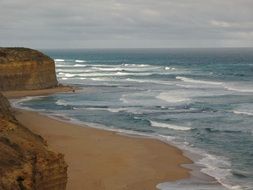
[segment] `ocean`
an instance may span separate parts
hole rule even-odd
[[[21,101],[16,102],[17,106],[38,110],[56,116],[64,116],[75,122],[80,122],[95,127],[118,131],[122,133],[144,135],[162,140],[173,144],[192,155],[196,166],[202,172],[215,178],[224,187],[190,181],[181,181],[174,183],[165,183],[157,185],[161,189],[192,189],[196,190],[225,189],[253,189],[253,48],[221,48],[219,49],[93,49],[65,50],[41,50],[45,53],[55,59],[57,76],[60,83],[72,85],[79,87],[81,91],[70,94],[57,94],[44,97],[26,98]]]

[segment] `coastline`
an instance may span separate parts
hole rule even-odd
[[[67,189],[111,189],[134,189],[138,190],[143,189],[156,189],[157,185],[164,182],[173,181],[190,178],[190,170],[180,166],[183,164],[189,164],[193,163],[190,159],[186,157],[180,149],[156,139],[133,137],[118,134],[116,132],[97,129],[84,125],[74,124],[55,119],[37,112],[20,109],[15,109],[15,115],[18,121],[37,134],[43,136],[53,150],[63,153],[65,155],[65,159],[69,166],[68,171],[68,179]],[[17,93],[8,95],[8,98],[17,98],[35,95],[28,92]],[[46,95],[53,93],[70,91],[70,88],[63,90],[44,90],[43,94],[36,93],[36,95]]]
[[[123,136],[113,132],[93,128],[86,126],[80,126],[53,119],[35,112],[18,109],[15,115],[18,121],[36,133],[42,135],[46,140],[52,149],[56,150],[64,154],[66,161],[69,165],[68,172],[69,179],[67,189],[118,189],[154,189],[157,184],[168,181],[173,181],[190,177],[189,170],[179,166],[182,164],[192,163],[189,159],[182,155],[182,151],[158,140],[134,137]]]
[[[34,90],[24,90],[6,91],[1,91],[2,94],[9,99],[16,99],[28,96],[44,96],[57,93],[69,93],[73,91],[71,90],[77,90],[77,88],[76,87],[68,86],[58,86],[58,87],[46,89]]]

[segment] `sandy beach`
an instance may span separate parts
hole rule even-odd
[[[156,185],[162,182],[171,181],[189,177],[189,170],[181,167],[181,164],[191,163],[191,160],[185,157],[179,149],[157,140],[138,137],[130,137],[118,134],[114,132],[91,128],[87,126],[80,126],[48,117],[35,112],[17,109],[15,114],[17,119],[24,125],[36,133],[44,137],[52,150],[63,153],[69,166],[68,171],[68,180],[67,189],[70,190],[96,189],[100,190],[104,189],[109,190],[120,190],[124,189],[139,190],[156,189]]]
[[[179,180],[190,176],[189,170],[180,166],[184,164],[192,163],[192,161],[183,155],[182,151],[159,140],[135,136],[135,137],[123,135],[115,132],[92,128],[84,125],[73,124],[67,121],[52,118],[37,112],[20,109],[14,109],[15,115],[19,122],[34,132],[42,136],[47,141],[50,148],[54,151],[63,153],[68,166],[68,179],[67,190],[82,190],[86,189],[103,190],[121,190],[125,189],[138,190],[156,189],[156,185],[162,182]],[[60,93],[72,92],[73,87],[60,87],[51,89],[26,91],[12,91],[3,93],[10,99],[15,98],[15,99],[27,96],[31,96],[48,95],[54,93]]]
[[[71,91],[76,90],[76,88],[69,86],[58,86],[58,87],[46,89],[32,90],[25,90],[7,91],[2,91],[1,93],[6,97],[9,99],[13,99],[18,98],[29,96],[43,96],[52,94],[57,93],[62,93],[73,92]]]
[[[253,0],[216,0],[210,1],[192,0],[121,1],[113,0],[91,1],[79,0],[65,1],[0,0],[0,34],[1,38],[0,49],[0,190],[253,190]]]

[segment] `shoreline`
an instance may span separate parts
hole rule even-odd
[[[73,89],[74,90],[78,90],[78,88],[70,86],[58,86],[58,87],[46,89],[36,90],[21,90],[5,91],[1,91],[2,94],[10,100],[13,99],[18,99],[29,96],[44,96],[53,94],[58,93],[71,93]]]
[[[53,151],[57,151],[63,153],[66,161],[69,166],[68,171],[68,176],[69,180],[67,186],[67,190],[76,189],[76,190],[89,189],[134,189],[138,190],[143,189],[156,189],[156,186],[161,183],[191,178],[190,170],[181,165],[194,163],[190,159],[183,155],[183,152],[178,148],[156,139],[135,137],[121,135],[116,132],[93,128],[86,125],[79,125],[51,118],[38,112],[31,111],[20,109],[15,109],[15,115],[19,122],[34,132],[42,136],[48,142],[49,146]]]
[[[193,164],[192,160],[183,154],[183,151],[176,147],[160,140],[151,138],[119,134],[118,132],[94,128],[87,125],[76,124],[60,119],[53,118],[36,111],[32,111],[20,108],[14,108],[16,118],[25,126],[34,132],[42,136],[48,142],[49,146],[53,150],[64,154],[66,161],[69,166],[68,173],[69,179],[67,187],[68,190],[75,189],[112,189],[154,189],[161,183],[186,179],[190,179],[191,175],[191,169],[181,166],[187,164]],[[66,93],[71,92],[73,87],[58,87],[60,88],[30,91],[25,91],[3,92],[10,99],[14,99],[23,98],[27,96],[34,96],[49,95],[55,93]],[[85,163],[89,163],[87,166]]]
[[[156,185],[156,189],[167,189],[169,185],[182,184],[188,183],[186,184],[192,185],[197,184],[205,186],[210,186],[210,188],[218,188],[221,190],[225,190],[223,186],[214,177],[202,172],[201,170],[203,166],[196,165],[195,161],[201,160],[201,155],[197,154],[185,149],[181,149],[178,144],[174,144],[173,142],[158,136],[150,135],[142,133],[123,130],[111,129],[92,125],[92,123],[88,123],[77,121],[67,117],[61,116],[57,114],[48,114],[43,111],[38,111],[33,109],[18,107],[15,109],[29,112],[33,112],[35,113],[49,118],[55,120],[79,127],[85,127],[93,129],[100,131],[110,132],[115,134],[121,136],[129,138],[146,139],[147,140],[151,139],[172,147],[179,150],[181,155],[186,158],[191,162],[179,164],[179,167],[188,170],[188,176],[186,177],[175,180],[164,181]]]

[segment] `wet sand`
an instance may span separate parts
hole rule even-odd
[[[181,150],[158,140],[140,137],[130,137],[118,134],[114,132],[97,129],[82,125],[73,124],[55,119],[35,112],[17,109],[15,115],[20,122],[34,132],[44,137],[52,150],[63,153],[66,161],[69,166],[68,171],[68,181],[67,190],[123,190],[127,189],[132,190],[149,190],[156,189],[156,185],[162,182],[172,181],[190,177],[189,170],[181,167],[180,164],[192,163],[192,161],[183,155]]]
[[[70,86],[61,86],[57,87],[48,89],[34,90],[26,90],[8,91],[2,91],[1,93],[6,97],[9,99],[13,99],[18,98],[29,96],[41,96],[53,94],[58,93],[65,93],[74,91],[79,90],[75,88]]]
[[[69,122],[49,117],[36,112],[19,109],[15,109],[16,118],[25,126],[34,132],[40,135],[48,142],[49,148],[54,151],[63,153],[68,166],[68,179],[67,190],[122,190],[126,189],[133,190],[149,190],[156,189],[156,185],[162,182],[173,181],[190,177],[190,170],[180,166],[183,164],[192,163],[192,161],[183,155],[181,150],[158,140],[154,139],[139,137],[131,137],[119,134],[115,132],[92,128],[88,126],[73,124]],[[22,91],[12,91],[2,93],[9,98],[19,98],[27,96],[34,96],[49,95],[55,93],[72,93],[73,87],[65,86],[50,89]],[[89,91],[90,89],[84,89]]]

